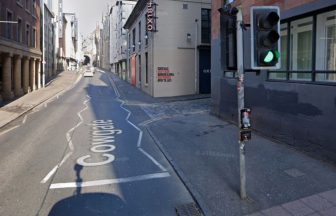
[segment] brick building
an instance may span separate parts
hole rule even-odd
[[[336,162],[336,146],[334,141],[336,137],[335,131],[336,127],[334,123],[336,114],[336,0],[238,0],[234,1],[212,0],[212,20],[213,24],[212,33],[212,96],[213,100],[212,113],[230,121],[237,121],[237,96],[235,72],[228,69],[222,48],[225,42],[223,32],[224,26],[218,9],[229,3],[242,7],[244,22],[248,24],[250,15],[250,7],[256,5],[276,5],[280,7],[281,13],[281,69],[276,71],[263,71],[259,74],[251,72],[245,74],[245,105],[253,110],[253,125],[254,129],[267,136],[302,149],[322,158]],[[250,59],[250,32],[248,27],[244,34],[244,55],[246,60]],[[247,63],[246,68],[251,67]]]
[[[0,91],[1,93],[0,100],[8,100],[22,95],[40,88],[41,84],[41,55],[40,24],[40,0],[1,0],[0,5],[0,33]],[[13,21],[16,23],[10,23],[7,21]]]

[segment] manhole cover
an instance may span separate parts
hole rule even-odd
[[[176,212],[177,216],[203,216],[200,209],[199,209],[195,203],[189,203],[187,204],[181,205],[176,207]]]

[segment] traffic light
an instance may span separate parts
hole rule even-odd
[[[221,60],[222,68],[225,70],[237,70],[237,36],[236,31],[237,33],[236,26],[236,14],[238,13],[238,9],[229,5],[224,5],[223,7],[219,9],[220,14],[221,34]]]
[[[278,7],[272,6],[256,6],[251,8],[251,57],[252,69],[280,69],[280,11]]]

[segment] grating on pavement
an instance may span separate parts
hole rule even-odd
[[[294,169],[290,169],[283,171],[290,176],[295,178],[300,177],[305,175],[306,174],[297,169],[293,168]]]
[[[195,203],[190,203],[182,205],[175,207],[177,216],[203,216],[203,215],[200,210]]]

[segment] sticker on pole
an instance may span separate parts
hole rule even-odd
[[[247,108],[243,108],[245,109],[241,109],[240,114],[240,123],[241,127],[240,128],[240,141],[242,142],[246,141],[251,140],[251,109]]]

